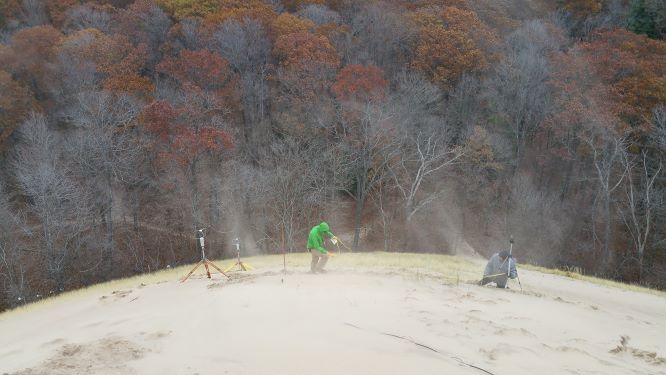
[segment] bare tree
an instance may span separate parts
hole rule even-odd
[[[495,74],[489,82],[488,98],[493,104],[492,108],[498,120],[513,143],[515,164],[514,170],[522,160],[526,144],[539,128],[552,107],[551,90],[548,84],[550,77],[550,64],[547,53],[557,47],[557,41],[552,37],[544,24],[540,21],[532,21],[516,31],[509,38],[509,49],[505,58],[498,66]]]
[[[110,32],[111,18],[110,14],[101,9],[93,7],[89,4],[84,4],[69,8],[65,13],[66,19],[63,28],[66,32],[70,33],[86,29],[96,29],[106,33]]]
[[[566,235],[570,230],[571,217],[567,215],[566,208],[559,200],[556,192],[538,189],[529,173],[520,173],[513,176],[510,182],[508,199],[503,226],[497,234],[502,236],[502,244],[508,235],[512,234],[520,239],[522,259],[526,262],[534,264],[541,264],[551,266],[563,262],[576,264],[576,259],[563,259],[560,249]]]
[[[268,77],[270,66],[270,59],[271,47],[270,42],[261,24],[255,20],[247,19],[242,22],[233,20],[225,22],[213,35],[212,42],[212,48],[218,52],[228,60],[233,68],[240,75],[241,93],[241,100],[244,118],[242,135],[247,151],[256,158],[257,149],[258,145],[267,142],[267,136],[269,132],[268,113],[268,102],[269,94]]]
[[[407,144],[395,162],[388,164],[395,186],[403,201],[403,212],[406,228],[408,228],[412,218],[418,211],[433,201],[439,190],[433,189],[423,194],[422,189],[426,181],[437,172],[453,165],[463,156],[463,148],[448,146],[446,137],[439,134],[424,134],[420,132],[407,138]]]
[[[387,101],[368,101],[364,103],[354,102],[347,106],[348,113],[353,113],[352,117],[341,114],[340,119],[341,128],[339,133],[341,151],[345,157],[343,164],[343,174],[338,175],[342,179],[343,185],[339,187],[348,194],[355,201],[353,250],[358,250],[362,217],[367,199],[376,186],[384,177],[387,172],[388,165],[399,152],[400,140],[396,137],[390,124],[390,120],[395,116],[394,107]]]
[[[637,256],[639,268],[638,282],[642,282],[644,274],[644,263],[646,246],[654,225],[655,205],[657,203],[655,198],[656,190],[655,182],[661,173],[663,164],[660,160],[655,168],[650,168],[647,152],[643,150],[639,158],[631,158],[624,152],[622,161],[627,171],[627,181],[625,190],[626,196],[626,213],[621,211],[622,218],[632,239]],[[640,171],[637,176],[634,176],[636,166]]]
[[[22,0],[21,5],[21,17],[24,23],[29,27],[42,25],[48,23],[48,17],[46,9],[46,2],[42,0]]]
[[[296,236],[303,233],[307,228],[306,224],[313,220],[312,216],[324,205],[326,191],[320,188],[316,182],[320,175],[326,172],[319,167],[318,159],[322,159],[321,149],[315,145],[301,144],[295,140],[289,138],[281,142],[273,144],[271,148],[272,157],[268,167],[264,170],[269,209],[279,226],[280,238],[279,242],[285,248],[292,252],[296,248],[294,240]]]
[[[452,142],[461,142],[467,131],[472,131],[471,127],[479,123],[483,106],[479,103],[480,95],[480,85],[478,79],[471,75],[464,74],[460,79],[456,87],[447,94],[444,106],[446,115],[445,120],[447,125],[450,129],[451,135]]]
[[[72,174],[63,157],[63,150],[61,142],[48,128],[44,117],[34,113],[20,129],[21,142],[16,149],[13,164],[14,173],[20,190],[28,197],[28,208],[39,222],[39,229],[35,229],[35,236],[39,238],[39,251],[44,253],[49,277],[59,291],[64,290],[64,271],[68,259],[80,245],[80,236],[86,224],[85,216],[87,212],[86,205],[87,198],[83,190],[78,187],[72,178]]]
[[[24,264],[24,256],[25,252],[22,252],[19,244],[20,240],[21,226],[24,225],[23,221],[17,213],[13,212],[9,202],[9,198],[4,189],[0,188],[0,277],[2,281],[2,290],[7,297],[7,305],[14,306],[27,302],[26,298],[29,293],[29,289],[26,264]]]
[[[336,12],[331,10],[324,5],[316,4],[312,4],[304,7],[298,12],[299,16],[309,19],[317,25],[332,24],[340,24],[342,21],[340,15]]]
[[[357,43],[352,44],[349,51],[345,52],[344,61],[348,63],[373,64],[378,66],[391,75],[404,67],[411,57],[411,50],[412,42],[417,35],[417,30],[406,21],[403,14],[398,10],[385,3],[369,3],[363,6],[360,12],[356,13],[351,23],[353,37],[357,39]]]
[[[655,144],[659,147],[662,152],[666,153],[666,106],[660,106],[655,108],[653,117],[654,129],[654,134],[652,137]]]
[[[112,271],[112,266],[114,247],[114,189],[117,184],[128,183],[133,176],[138,159],[141,155],[139,147],[134,143],[130,128],[141,111],[140,103],[127,95],[104,92],[85,92],[78,95],[76,103],[68,111],[68,121],[77,128],[68,141],[68,151],[75,162],[76,174],[88,185],[90,190],[97,192],[95,204],[105,232],[105,238],[102,253],[103,275],[109,276]]]
[[[66,52],[68,48],[63,48],[58,54],[55,62],[52,66],[53,78],[49,83],[49,90],[57,105],[54,114],[57,118],[66,120],[68,114],[68,110],[77,103],[79,95],[83,92],[93,91],[98,87],[100,80],[96,70],[95,64],[86,60],[79,55]],[[92,42],[92,38],[83,42]],[[64,47],[67,47],[69,42],[65,42]]]
[[[622,158],[625,151],[626,143],[625,138],[606,135],[598,139],[588,138],[586,141],[592,152],[593,160],[592,160],[598,186],[597,195],[595,199],[595,208],[598,200],[601,200],[601,208],[602,218],[604,225],[602,244],[602,266],[606,269],[612,265],[613,257],[610,250],[612,223],[611,208],[613,193],[621,184],[627,174],[627,167],[622,165]],[[597,240],[594,219],[592,225],[594,239]],[[618,166],[620,169],[618,173]]]

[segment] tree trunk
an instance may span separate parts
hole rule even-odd
[[[363,185],[360,179],[357,179],[356,205],[355,209],[354,230],[353,251],[358,251],[360,236],[361,222],[365,196],[363,192]]]
[[[641,249],[639,253],[638,262],[639,260],[639,275],[638,279],[640,285],[641,284],[643,280],[644,266],[644,249]]]
[[[407,200],[405,204],[405,208],[403,220],[403,228],[402,251],[409,251],[410,244],[413,245],[415,244],[412,242],[411,219],[411,213],[413,209],[413,201],[410,196]]]
[[[199,208],[199,200],[198,181],[198,177],[196,169],[197,167],[197,162],[196,157],[192,162],[190,166],[190,184],[192,192],[191,201],[194,224],[196,229],[200,229],[202,226]]]
[[[105,249],[103,258],[104,260],[104,272],[103,270],[104,277],[109,277],[113,270],[114,237],[113,214],[113,200],[112,181],[111,170],[106,170],[107,196],[107,203],[105,219],[106,233]]]
[[[604,228],[603,250],[604,264],[604,272],[610,269],[612,261],[612,255],[609,248],[610,246],[611,222],[610,211],[610,197],[607,193],[604,198],[604,221],[605,219]]]

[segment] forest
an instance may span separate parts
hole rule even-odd
[[[96,0],[2,0],[0,8],[0,310],[101,281],[196,262],[195,229],[206,228],[209,258],[233,257],[232,239],[239,237],[245,254],[303,252],[309,228],[326,219],[335,234],[347,234],[352,250],[454,254],[464,241],[485,257],[507,246],[509,234],[515,236],[517,261],[666,289],[666,3],[661,0]]]

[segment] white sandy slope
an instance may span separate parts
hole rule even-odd
[[[486,374],[481,368],[493,374],[666,374],[666,299],[655,295],[620,290],[535,272],[522,271],[523,294],[514,283],[510,291],[468,284],[446,285],[434,277],[385,270],[337,269],[332,261],[328,275],[310,275],[304,266],[283,276],[278,270],[236,274],[233,281],[196,279],[180,284],[177,280],[104,294],[84,296],[45,308],[18,314],[0,315],[0,374],[411,374]],[[624,346],[620,346],[621,335],[631,337]]]

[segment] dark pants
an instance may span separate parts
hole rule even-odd
[[[485,277],[481,280],[480,285],[485,285],[492,282],[495,282],[498,288],[505,288],[507,283],[508,278],[506,274],[502,274],[504,275],[500,275],[489,277]]]

